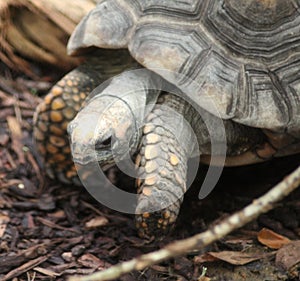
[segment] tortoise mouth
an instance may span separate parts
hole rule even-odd
[[[106,171],[110,168],[115,165],[115,162],[114,162],[112,157],[107,156],[106,158],[103,158],[103,156],[101,156],[101,160],[99,161],[93,157],[92,160],[90,157],[86,157],[83,159],[75,159],[73,158],[75,165],[80,165],[78,166],[82,169],[84,166],[88,166],[92,164],[97,162],[102,170],[105,171]]]
[[[79,165],[83,165],[84,166],[93,163],[98,162],[98,163],[102,169],[107,167],[108,165],[112,166],[114,162],[113,155],[111,148],[112,147],[108,147],[104,149],[98,149],[90,147],[78,147],[74,148],[73,146],[72,151],[72,155],[74,163]]]

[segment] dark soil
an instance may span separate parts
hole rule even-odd
[[[209,196],[201,201],[197,198],[198,190],[205,175],[206,167],[201,166],[196,180],[188,192],[178,220],[177,227],[171,235],[158,244],[148,244],[137,236],[133,216],[120,213],[109,209],[96,202],[84,188],[63,185],[52,181],[46,177],[33,145],[32,139],[33,113],[42,96],[57,77],[50,73],[39,81],[31,81],[21,77],[14,77],[7,70],[0,83],[0,280],[66,280],[67,276],[75,274],[86,274],[109,267],[114,264],[124,261],[159,248],[174,240],[185,238],[204,230],[210,225],[238,210],[269,189],[300,164],[300,155],[270,161],[259,165],[244,167],[225,169],[217,186]],[[263,228],[267,228],[292,240],[298,240],[300,236],[300,192],[296,191],[275,209],[227,237],[200,252],[195,252],[185,257],[181,257],[152,267],[140,272],[134,272],[119,279],[123,281],[144,280],[218,280],[300,280],[299,271],[293,274],[276,266],[275,261],[276,251],[260,244],[257,239],[258,232]],[[208,251],[221,252],[226,250],[262,256],[260,258],[245,265],[236,265],[221,260],[210,262],[202,254]],[[120,175],[116,169],[112,168],[109,173],[111,178],[115,178],[118,186],[134,186],[133,181]],[[206,277],[200,277],[206,267]]]

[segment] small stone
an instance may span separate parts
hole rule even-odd
[[[87,248],[83,245],[75,245],[77,246],[73,247],[71,251],[73,256],[77,257],[83,254],[86,249]]]
[[[72,252],[65,252],[62,254],[62,258],[67,262],[71,262],[73,259],[73,257]]]

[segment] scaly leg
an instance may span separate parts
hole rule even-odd
[[[208,158],[203,156],[212,154],[210,134],[203,117],[213,126],[213,130],[217,132],[216,123],[216,117],[207,112],[199,114],[199,112],[187,102],[177,96],[169,94],[164,94],[159,97],[158,103],[146,119],[142,139],[140,152],[136,159],[136,164],[140,169],[142,177],[137,180],[138,192],[140,194],[136,212],[136,224],[140,236],[149,239],[153,238],[157,240],[164,237],[172,228],[177,218],[186,188],[187,172],[187,162],[190,157],[195,155],[195,151],[201,155],[199,160]],[[227,141],[227,155],[232,159],[241,159],[246,158],[245,163],[252,160],[256,155],[256,149],[267,141],[261,130],[244,126],[229,120],[227,121],[221,120],[221,125],[224,124],[225,134],[225,138]],[[225,141],[220,134],[217,133],[214,140],[217,144]],[[194,138],[191,132],[191,128],[194,133]],[[198,152],[196,150],[198,146]]]

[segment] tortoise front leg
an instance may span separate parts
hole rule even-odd
[[[154,238],[159,239],[165,236],[172,228],[177,218],[186,188],[187,170],[187,161],[193,151],[196,144],[192,142],[190,127],[184,121],[182,117],[185,113],[186,103],[177,97],[167,94],[160,96],[159,101],[147,118],[144,126],[142,142],[140,152],[136,160],[136,164],[140,168],[142,179],[137,180],[138,193],[140,194],[136,212],[136,224],[140,236],[149,239]],[[173,114],[175,109],[178,114]],[[163,108],[159,105],[164,104]]]
[[[187,162],[190,157],[202,154],[199,160],[207,160],[209,154],[215,159],[219,157],[219,149],[213,151],[212,140],[216,145],[224,143],[226,149],[221,156],[225,153],[233,161],[239,161],[248,164],[255,157],[257,148],[267,142],[261,130],[247,127],[229,120],[220,122],[216,122],[217,117],[207,112],[200,111],[184,100],[175,95],[164,94],[159,97],[158,103],[147,117],[143,133],[140,152],[136,160],[136,165],[140,167],[141,179],[137,180],[138,193],[140,194],[136,212],[136,223],[140,236],[150,239],[152,238],[159,239],[165,236],[172,228],[177,218],[186,188],[187,174]],[[220,129],[219,125],[223,126],[225,136]]]

